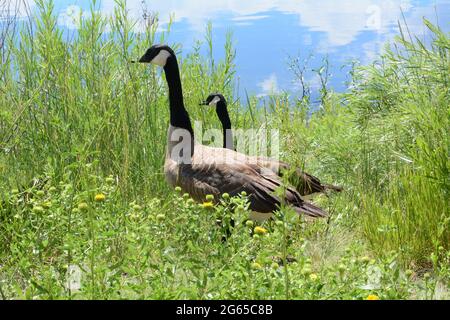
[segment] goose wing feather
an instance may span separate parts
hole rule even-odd
[[[282,184],[279,178],[271,171],[254,163],[250,163],[247,157],[230,157],[237,154],[229,154],[228,161],[224,162],[218,162],[219,157],[214,153],[218,149],[200,145],[196,145],[196,151],[191,164],[176,165],[177,177],[175,184],[180,186],[184,191],[189,193],[195,200],[200,202],[205,200],[206,195],[210,194],[214,195],[217,201],[221,194],[227,193],[234,197],[244,191],[249,195],[250,209],[261,213],[270,213],[276,210],[280,206],[281,202],[279,198],[274,194],[276,189]],[[314,216],[323,216],[327,214],[318,208],[313,213],[308,209],[302,209],[305,203],[296,190],[288,186],[285,193],[284,202],[292,206],[299,212]],[[220,152],[235,152],[225,149],[220,149]],[[316,207],[309,204],[309,208]]]
[[[322,193],[328,190],[332,190],[338,192],[342,191],[344,188],[338,186],[327,184],[323,184],[320,179],[298,168],[295,168],[295,173],[291,176],[289,180],[291,184],[295,186],[296,190],[302,195],[309,195],[315,193]],[[273,159],[266,157],[251,157],[252,161],[256,162],[261,166],[267,168],[272,171],[279,176],[283,176],[283,171],[291,170],[292,166],[286,162]]]

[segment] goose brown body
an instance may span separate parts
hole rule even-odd
[[[144,63],[153,63],[164,67],[167,82],[169,90],[170,124],[168,131],[166,155],[164,169],[166,180],[173,187],[178,186],[195,200],[201,202],[205,200],[207,195],[212,194],[217,200],[220,194],[227,193],[233,196],[246,192],[248,196],[251,210],[262,214],[268,217],[284,203],[290,206],[298,213],[314,217],[322,217],[327,215],[325,211],[303,200],[300,195],[295,189],[288,187],[282,198],[275,196],[275,191],[281,184],[280,177],[274,174],[271,170],[252,162],[251,158],[243,154],[228,149],[208,147],[194,142],[194,135],[189,116],[184,106],[181,82],[178,65],[174,51],[170,47],[163,45],[153,45],[138,61]]]
[[[321,209],[303,200],[298,192],[293,188],[287,186],[283,199],[278,198],[275,194],[276,189],[282,185],[280,178],[271,170],[256,163],[248,156],[229,149],[217,148],[195,144],[194,151],[190,164],[181,164],[169,156],[172,152],[169,141],[169,147],[167,151],[164,170],[167,182],[173,187],[179,186],[185,192],[198,202],[203,202],[208,194],[213,195],[217,201],[221,194],[227,193],[231,196],[236,196],[245,191],[248,196],[251,210],[263,214],[267,214],[267,218],[284,203],[294,208],[297,213],[313,217],[323,217],[327,214]],[[171,127],[168,133],[169,138],[175,128]]]

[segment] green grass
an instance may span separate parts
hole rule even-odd
[[[222,299],[364,299],[372,293],[383,299],[448,299],[450,278],[449,148],[449,36],[428,22],[423,21],[434,34],[432,44],[428,47],[403,30],[396,39],[372,65],[354,67],[352,82],[345,94],[337,94],[323,86],[320,109],[311,114],[308,90],[301,100],[292,102],[286,95],[272,96],[260,107],[257,98],[249,96],[245,104],[233,103],[234,52],[231,34],[227,37],[223,61],[213,61],[212,25],[207,26],[205,35],[189,53],[173,42],[180,60],[185,101],[192,119],[203,121],[203,127],[220,127],[213,110],[196,106],[211,92],[223,92],[228,98],[233,125],[237,128],[279,128],[282,138],[282,158],[329,182],[343,185],[346,192],[329,197],[317,196],[313,200],[331,213],[331,219],[312,222],[303,221],[284,207],[273,220],[264,224],[268,234],[255,237],[244,220],[247,214],[245,196],[225,200],[213,209],[204,208],[166,185],[162,170],[168,121],[167,92],[163,76],[154,68],[128,62],[142,54],[151,43],[164,42],[167,33],[156,39],[154,24],[143,34],[134,34],[122,3],[118,3],[114,18],[106,20],[94,12],[82,24],[77,34],[63,34],[57,26],[51,2],[38,1],[39,17],[8,34],[1,52],[0,81],[0,299],[109,299],[120,298],[173,299],[177,298]],[[216,218],[231,216],[230,203],[240,208],[234,214],[238,224],[225,245],[221,240],[226,226],[217,227]],[[81,289],[67,286],[67,272],[75,267],[81,269]],[[95,195],[106,195],[105,201],[95,201]],[[288,256],[297,262],[283,263]]]

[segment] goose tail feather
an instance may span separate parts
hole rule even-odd
[[[297,213],[306,215],[311,217],[318,218],[323,217],[327,217],[328,213],[320,208],[312,204],[307,202],[304,202],[298,206],[294,207]]]

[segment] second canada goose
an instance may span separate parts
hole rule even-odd
[[[168,131],[166,155],[164,169],[166,180],[172,187],[178,186],[195,200],[199,202],[205,201],[206,195],[212,194],[217,202],[221,194],[228,193],[231,197],[246,192],[248,196],[250,209],[268,218],[284,203],[292,208],[298,213],[313,217],[324,217],[328,214],[318,207],[303,200],[297,190],[287,187],[283,198],[278,197],[273,193],[282,183],[280,179],[270,171],[256,164],[249,163],[247,156],[228,149],[214,148],[195,143],[194,134],[188,113],[184,105],[181,82],[177,60],[174,52],[168,45],[152,45],[139,60],[140,63],[150,63],[158,65],[164,68],[169,93],[170,123]]]
[[[296,189],[300,194],[304,196],[316,193],[323,193],[329,190],[337,191],[338,192],[342,191],[342,187],[322,183],[320,179],[297,168],[295,168],[295,174],[291,175],[289,181]],[[205,101],[200,104],[216,107],[216,113],[222,125],[223,133],[223,148],[235,150],[231,125],[231,121],[229,116],[227,104],[225,97],[219,93],[214,93],[209,95]],[[264,157],[253,157],[258,164],[271,170],[277,175],[281,177],[286,170],[291,170],[291,165],[285,162]]]

